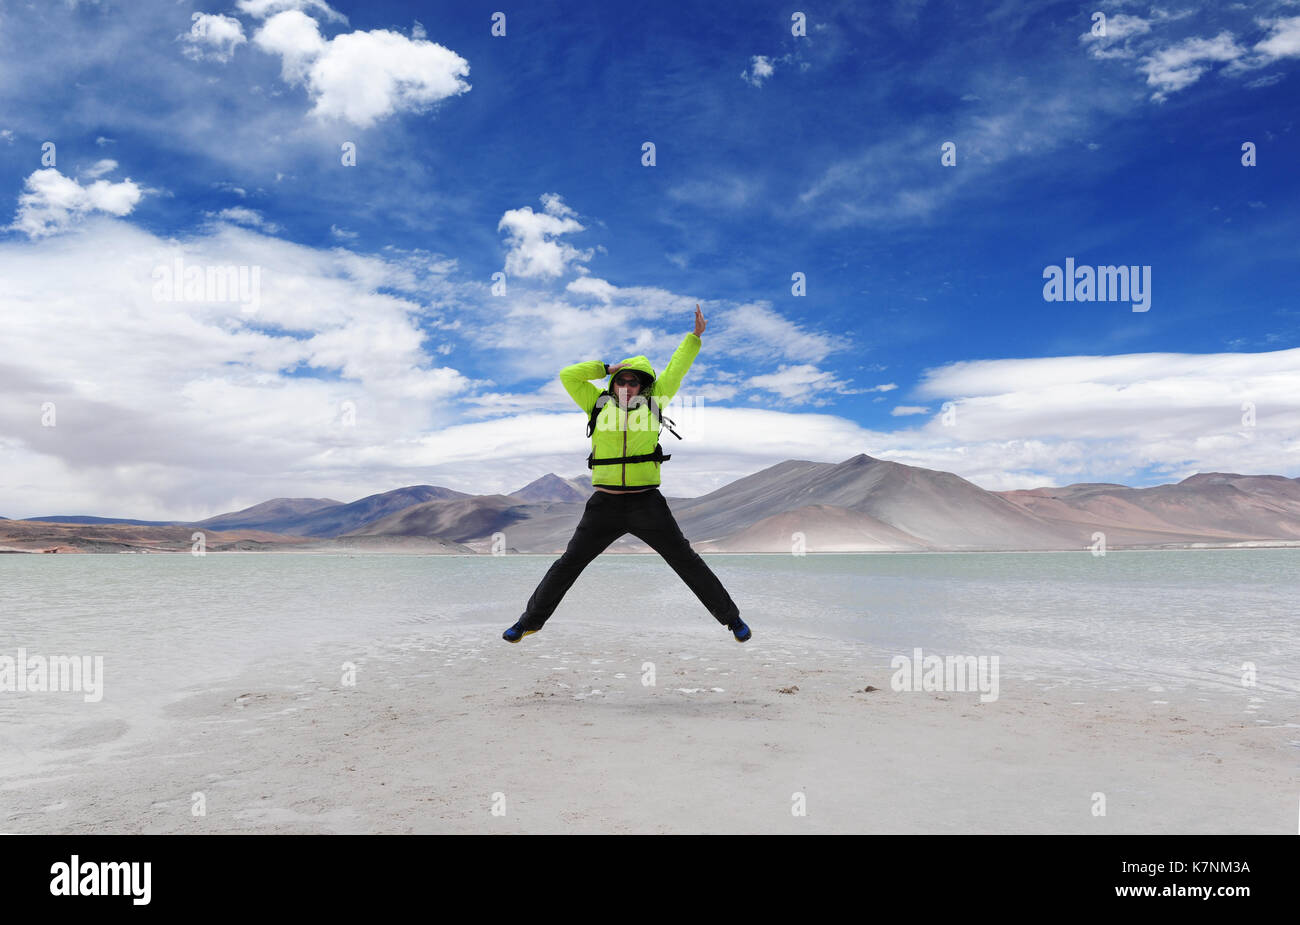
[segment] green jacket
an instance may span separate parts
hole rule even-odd
[[[645,395],[653,395],[660,409],[664,410],[680,387],[682,380],[701,348],[701,338],[689,332],[674,353],[662,375],[657,377],[653,367],[644,355],[627,358],[622,369],[632,368],[648,374],[654,380],[649,388],[632,400],[626,410],[621,408],[616,398],[609,400],[601,410],[592,434],[592,448],[595,459],[624,457],[653,453],[658,440],[660,422],[650,414]],[[660,485],[660,461],[596,465],[592,469],[593,484],[612,489],[646,488]],[[579,407],[590,417],[600,392],[589,380],[608,378],[607,386],[612,392],[612,378],[604,361],[588,361],[566,367],[560,373],[560,381]]]

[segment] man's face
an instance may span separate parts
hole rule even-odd
[[[614,390],[621,404],[625,405],[639,393],[641,385],[639,378],[632,374],[620,373],[613,379]]]

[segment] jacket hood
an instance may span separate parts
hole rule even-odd
[[[657,377],[654,367],[645,355],[632,356],[622,361],[624,365],[619,372],[629,369],[639,372],[643,383],[642,389],[643,393],[652,385]],[[613,380],[616,374],[609,374],[608,379],[608,389],[613,392]]]

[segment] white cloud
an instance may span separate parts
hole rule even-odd
[[[282,77],[291,84],[304,84],[314,101],[311,113],[319,118],[338,118],[363,128],[397,112],[424,112],[438,102],[469,91],[472,86],[462,79],[469,74],[469,62],[444,46],[421,39],[413,39],[388,30],[358,31],[339,35],[328,40],[321,36],[317,22],[296,8],[272,15],[253,37],[255,45],[282,58]]]
[[[808,404],[817,406],[830,404],[833,399],[832,394],[856,394],[864,390],[846,388],[835,374],[809,364],[789,365],[782,364],[776,372],[749,376],[744,381],[743,388],[764,390],[778,395],[788,403],[794,405]]]
[[[117,169],[119,163],[112,159],[101,159],[91,167],[84,171],[85,175],[93,179],[98,178]]]
[[[1079,41],[1090,46],[1089,51],[1092,56],[1099,58],[1132,57],[1133,53],[1126,42],[1121,41],[1151,32],[1151,22],[1141,17],[1121,13],[1117,13],[1106,17],[1106,34],[1102,36],[1094,35],[1090,30],[1079,36]]]
[[[719,352],[759,359],[775,360],[780,359],[818,363],[831,353],[848,349],[852,342],[845,337],[809,331],[765,305],[747,303],[721,313],[719,330],[706,329],[706,336],[711,336]]]
[[[1265,75],[1247,82],[1245,86],[1249,89],[1262,89],[1280,82],[1286,76],[1281,73],[1272,73],[1274,74]]]
[[[326,21],[348,22],[347,17],[329,6],[324,0],[240,0],[236,5],[240,11],[258,19],[263,19],[280,12],[294,10],[307,10],[323,16]]]
[[[282,60],[282,75],[286,82],[296,84],[308,79],[312,62],[321,56],[327,44],[314,20],[298,11],[289,11],[275,15],[254,36],[254,43],[264,50],[279,55]]]
[[[331,235],[336,238],[342,240],[354,240],[360,237],[358,233],[344,229],[331,223],[330,231]]]
[[[1272,32],[1269,36],[1255,45],[1253,50],[1267,57],[1267,64],[1280,58],[1300,56],[1300,16],[1281,18],[1267,22]]]
[[[196,13],[192,14],[192,23],[190,31],[177,37],[186,44],[182,51],[188,57],[195,60],[209,59],[224,62],[230,60],[237,46],[246,42],[242,24],[235,18],[219,14]]]
[[[924,449],[959,448],[965,464],[953,470],[981,485],[1016,487],[1026,481],[1016,470],[1035,469],[1039,484],[1094,480],[1097,475],[1110,482],[1152,466],[1178,479],[1197,470],[1296,475],[1300,456],[1300,347],[1272,352],[1203,354],[1151,353],[1108,356],[1076,356],[960,362],[928,371],[916,390],[917,396],[956,403],[953,421],[945,425],[937,414],[920,431],[895,435],[896,445],[906,445],[933,467],[949,468],[955,456],[948,449],[938,456]],[[1242,423],[1246,401],[1257,411],[1253,426]]]
[[[739,209],[752,201],[758,194],[758,188],[754,180],[746,177],[732,176],[722,177],[712,176],[706,179],[688,181],[669,188],[667,192],[669,197],[676,201],[702,207]]]
[[[6,479],[0,487],[0,514],[26,516],[64,509],[79,499],[101,513],[146,510],[146,516],[206,516],[246,491],[278,493],[289,484],[312,495],[356,491],[356,474],[384,470],[393,451],[423,430],[453,422],[459,417],[447,401],[474,386],[469,376],[428,360],[448,322],[413,299],[378,293],[379,288],[429,293],[428,258],[418,254],[383,259],[339,250],[315,250],[224,223],[183,241],[164,240],[119,220],[98,216],[66,235],[29,242],[18,238],[0,243],[0,310],[7,348],[0,360],[0,448],[6,451]],[[180,258],[188,266],[259,266],[261,293],[256,313],[246,313],[236,301],[155,301],[156,273]],[[39,411],[43,402],[55,402],[57,427],[42,428]],[[340,423],[344,401],[355,407],[355,427]],[[319,492],[310,487],[318,480],[331,486]],[[426,480],[410,472],[405,485]]]
[[[566,287],[566,291],[581,296],[592,296],[607,304],[611,302],[618,291],[617,287],[605,280],[589,276],[584,276],[570,282]]]
[[[0,513],[21,517],[57,510],[160,518],[202,517],[278,496],[355,497],[405,484],[432,483],[473,491],[509,491],[548,471],[579,474],[587,451],[581,417],[555,378],[559,368],[582,359],[616,360],[639,352],[663,363],[688,329],[694,299],[649,288],[619,287],[589,275],[578,290],[598,303],[589,308],[513,289],[511,299],[473,305],[441,292],[435,302],[459,305],[455,319],[424,306],[456,264],[437,255],[395,252],[387,257],[309,248],[225,223],[183,241],[167,241],[108,217],[92,216],[70,235],[0,242],[0,309],[8,348],[0,361],[0,449],[7,458]],[[1169,354],[974,361],[927,371],[916,397],[957,404],[951,427],[934,417],[891,432],[869,430],[833,414],[784,413],[771,401],[750,401],[760,391],[803,409],[843,392],[890,393],[894,382],[851,391],[813,361],[785,362],[775,372],[725,378],[753,356],[730,349],[724,336],[813,355],[838,345],[763,306],[706,311],[711,323],[684,394],[706,399],[699,409],[672,415],[692,446],[674,459],[672,494],[695,495],[787,458],[839,461],[858,452],[956,473],[990,489],[1119,478],[1154,466],[1179,479],[1195,469],[1282,473],[1300,450],[1300,349],[1254,354]],[[263,289],[257,314],[245,316],[236,303],[153,301],[152,272],[180,256],[190,265],[260,265]],[[501,351],[485,365],[503,379],[539,377],[543,385],[518,394],[486,385],[432,357],[460,355],[452,335],[471,330],[474,349]],[[39,409],[48,400],[57,406],[58,427],[41,428]],[[1240,422],[1246,400],[1259,409],[1254,427]],[[339,423],[344,401],[356,409],[355,428]],[[898,405],[893,417],[927,414],[925,406]],[[562,218],[568,209],[555,197],[550,206]]]
[[[76,180],[63,175],[56,168],[43,168],[27,176],[24,192],[19,196],[17,213],[9,229],[20,231],[33,238],[51,235],[67,230],[89,213],[102,211],[118,216],[129,214],[140,200],[144,191],[128,178],[116,184],[100,179],[84,187]]]
[[[497,231],[505,231],[508,249],[504,268],[508,276],[528,278],[556,278],[568,272],[572,264],[589,261],[595,250],[580,250],[566,242],[555,240],[558,236],[584,231],[585,227],[574,217],[576,213],[555,194],[544,194],[540,197],[545,211],[537,213],[527,206],[505,212],[499,222]]]
[[[1246,52],[1235,40],[1230,32],[1224,31],[1210,39],[1192,37],[1155,52],[1143,59],[1138,69],[1146,75],[1148,85],[1157,88],[1151,98],[1155,101],[1162,101],[1169,94],[1185,88],[1196,82],[1208,69],[1211,62],[1233,62]]]
[[[216,219],[259,229],[269,234],[276,234],[281,230],[281,226],[266,219],[259,211],[240,206],[223,209],[216,213],[206,213]]]
[[[754,87],[762,86],[763,82],[774,73],[774,65],[766,56],[756,55],[751,58],[750,67],[739,76]]]

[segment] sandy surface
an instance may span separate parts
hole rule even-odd
[[[1300,795],[1300,732],[1294,696],[1188,689],[1153,692],[1002,677],[999,700],[981,704],[977,693],[893,692],[887,653],[831,640],[761,630],[743,647],[711,624],[689,633],[618,632],[606,625],[559,619],[515,646],[500,640],[501,625],[459,626],[361,650],[326,647],[260,668],[218,687],[185,694],[132,736],[119,720],[92,720],[69,732],[56,759],[0,782],[0,831],[20,833],[379,833],[718,833],[1295,833]],[[357,664],[356,686],[341,684],[343,661]],[[1106,816],[1093,816],[1094,792],[1106,794]],[[644,662],[655,663],[656,685],[641,684]],[[806,816],[793,815],[794,793],[805,795]],[[206,815],[191,813],[194,793],[203,793]]]

